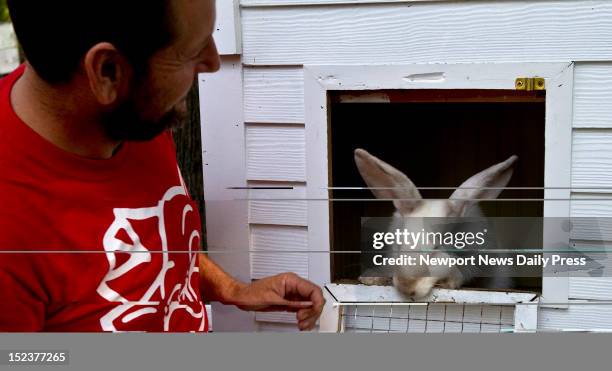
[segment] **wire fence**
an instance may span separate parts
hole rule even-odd
[[[395,306],[391,304],[387,306],[345,306],[341,315],[344,332],[371,333],[502,333],[514,331],[514,316],[515,306],[459,304],[432,304],[413,306]]]

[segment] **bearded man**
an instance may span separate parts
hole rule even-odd
[[[56,1],[8,0],[15,31],[28,61],[0,82],[0,296],[5,303],[0,311],[0,331],[36,332],[161,331],[207,331],[204,301],[218,301],[248,310],[296,311],[299,330],[313,329],[325,303],[320,288],[290,272],[247,284],[236,281],[200,251],[200,218],[178,171],[173,141],[169,129],[182,123],[187,113],[186,97],[198,73],[215,73],[221,65],[213,37],[215,18],[215,0],[60,0]]]

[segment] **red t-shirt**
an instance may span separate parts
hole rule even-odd
[[[62,332],[135,331],[162,332],[208,331],[207,316],[199,292],[198,253],[201,239],[200,218],[197,208],[189,196],[178,169],[172,137],[166,133],[149,142],[128,142],[109,160],[88,159],[63,151],[40,136],[17,117],[10,103],[10,93],[14,84],[26,69],[22,66],[0,82],[0,301],[0,332],[28,332],[39,331]]]

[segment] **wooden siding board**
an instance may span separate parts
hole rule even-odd
[[[307,237],[307,229],[302,227],[251,225],[251,279],[259,279],[285,272],[293,272],[303,277],[308,278],[308,254],[304,252],[308,250]]]
[[[280,181],[289,181],[302,182],[306,181],[305,168],[305,135],[303,126],[255,125],[247,125],[246,132],[247,180]]]
[[[390,4],[374,6],[325,6],[262,8],[243,8],[244,62],[251,65],[350,64],[437,62],[534,62],[599,61],[612,59],[612,50],[609,45],[612,34],[612,4],[608,1],[557,1],[454,2],[401,4]],[[530,21],[535,14],[546,14],[535,22]]]

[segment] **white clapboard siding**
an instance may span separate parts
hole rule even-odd
[[[288,225],[297,226],[307,226],[307,213],[306,188],[305,183],[282,183],[278,182],[274,183],[264,182],[248,182],[249,187],[269,188],[271,189],[249,189],[249,223],[254,224]],[[278,189],[278,187],[289,187],[293,189]]]
[[[612,300],[612,277],[599,277],[595,278],[585,277],[574,277],[569,280],[570,283],[569,296],[572,299],[611,300]],[[607,309],[612,311],[612,307]]]
[[[612,218],[612,187],[608,193],[573,193],[572,196],[570,216],[578,218],[585,217],[591,217]]]
[[[284,333],[295,333],[299,331],[295,324],[280,323],[266,322],[258,322],[258,332]]]
[[[275,123],[304,123],[304,102],[303,69],[298,66],[294,67],[247,67],[244,71],[245,86],[244,84],[245,114],[246,122]],[[574,128],[612,128],[612,72],[612,62],[608,63],[576,63],[575,70]]]
[[[250,229],[251,245],[251,279],[259,279],[285,272],[293,272],[303,277],[308,278],[308,259],[307,228],[303,227],[279,226],[255,225],[251,225]]]
[[[567,309],[557,309],[541,308],[539,314],[538,319],[538,329],[543,330],[558,330],[562,329],[569,330],[594,330],[598,329],[607,330],[612,330],[612,305],[608,304],[582,304],[573,300]]]
[[[612,59],[610,44],[612,37],[612,2],[606,0],[590,1],[577,0],[531,1],[506,1],[421,2],[410,4],[392,4],[373,6],[351,6],[242,8],[244,63],[251,65],[350,64],[436,62],[471,62],[478,61],[501,62],[599,61]],[[538,22],[528,21],[537,16]]]
[[[597,241],[612,241],[612,194],[585,193],[585,194],[572,194],[571,213],[573,227],[571,235],[572,239],[581,241],[575,243],[576,247],[582,250],[586,249],[609,248],[609,243],[604,244]],[[569,279],[569,299],[612,300],[612,278],[609,273],[611,266],[600,260],[599,262],[607,266],[609,271],[601,277],[592,278],[588,277],[573,277]],[[602,259],[603,255],[596,254],[592,256]]]
[[[244,106],[246,122],[259,123],[304,123],[304,103],[303,72],[301,67],[281,67],[279,68],[244,68]]]
[[[260,312],[255,314],[256,321],[261,322],[284,323],[289,324],[293,324],[297,323],[296,317],[296,313],[278,312],[272,312],[268,313],[264,312]],[[297,330],[297,327],[293,326],[293,328]]]
[[[576,128],[612,128],[612,62],[608,63],[578,63],[575,67],[574,96],[574,121],[573,126]]]
[[[305,133],[303,125],[247,125],[246,130],[247,174],[247,180],[279,181],[302,182],[306,181],[305,168]]]
[[[612,251],[611,253],[612,242],[584,241],[573,241],[572,246],[577,250],[581,251],[590,258],[594,259],[596,263],[604,267],[599,277],[589,277],[588,272],[579,272],[573,273],[573,277],[569,277],[569,291],[568,298],[573,299],[606,300],[612,300]]]
[[[570,235],[572,240],[591,241],[612,241],[612,193],[573,193],[572,198],[570,212],[573,227]],[[610,188],[609,192],[612,192]]]
[[[573,138],[572,159],[572,188],[576,191],[582,188],[592,188],[601,187],[601,190],[592,190],[589,192],[600,192],[609,193],[612,186],[612,130],[598,129],[588,129],[581,130],[577,129],[574,134]]]

